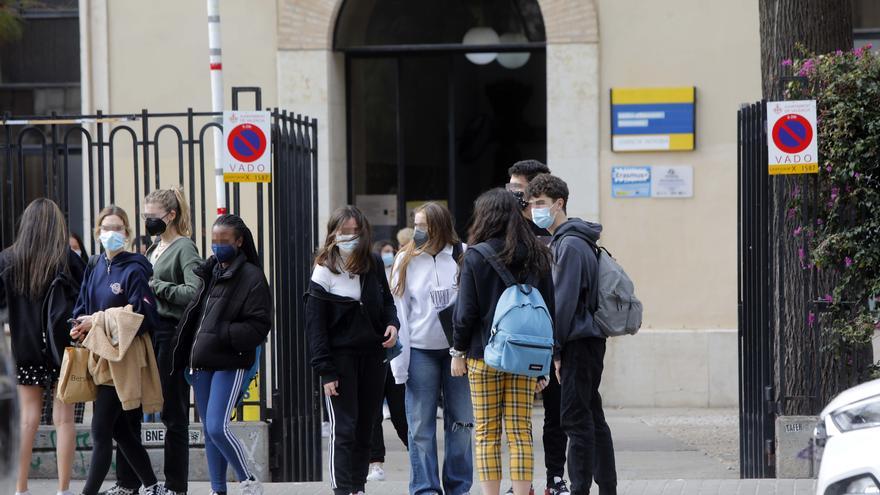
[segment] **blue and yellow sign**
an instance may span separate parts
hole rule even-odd
[[[696,87],[679,87],[677,88],[615,88],[611,90],[612,151],[684,151],[695,150],[695,111]]]

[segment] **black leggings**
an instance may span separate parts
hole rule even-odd
[[[92,421],[91,434],[93,445],[92,459],[87,480],[83,491],[83,495],[96,495],[104,481],[111,465],[114,440],[144,486],[148,487],[157,483],[157,479],[153,471],[149,456],[139,437],[131,428],[126,415],[140,414],[140,409],[129,411],[123,411],[115,388],[111,386],[98,386]]]

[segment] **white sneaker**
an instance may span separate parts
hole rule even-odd
[[[322,422],[322,437],[325,438],[329,438],[331,433],[331,424],[328,422]]]
[[[386,478],[382,463],[371,463],[369,469],[368,475],[367,477],[367,481],[385,481]]]
[[[391,414],[390,409],[387,404],[383,404],[383,419],[386,421],[391,419]]]
[[[57,495],[73,495],[73,492],[69,491],[71,490],[68,490],[64,491],[59,491],[58,490]]]
[[[251,479],[240,482],[240,491],[241,495],[263,495],[263,488],[261,484],[258,480],[254,479]]]

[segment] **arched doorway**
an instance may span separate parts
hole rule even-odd
[[[395,231],[410,222],[411,209],[428,200],[445,202],[453,213],[459,230],[463,232],[477,194],[506,182],[506,169],[515,161],[528,158],[547,160],[547,87],[544,21],[537,0],[462,0],[458,2],[436,2],[428,0],[347,0],[339,10],[332,47],[345,55],[348,201],[364,209],[373,224],[376,238],[393,238]]]

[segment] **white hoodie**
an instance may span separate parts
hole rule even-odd
[[[410,349],[435,350],[446,349],[450,347],[431,296],[431,291],[448,289],[451,295],[449,304],[453,303],[457,290],[458,264],[453,258],[453,245],[448,246],[434,257],[424,252],[411,260],[407,268],[405,293],[401,296],[395,295],[395,302],[400,323],[399,337],[402,347],[402,354],[390,362],[396,384],[405,384],[408,379],[410,356]],[[392,274],[391,290],[397,285],[400,264],[403,258],[402,252],[396,258]]]

